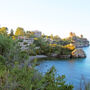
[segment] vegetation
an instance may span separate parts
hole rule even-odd
[[[24,29],[20,27],[19,26],[16,30],[15,35],[18,36],[24,36],[25,34]]]
[[[58,76],[56,79],[55,73],[56,75],[56,71],[54,67],[53,67],[44,75],[40,74],[36,69],[35,71],[35,64],[31,64],[33,65],[30,67],[28,65],[25,60],[28,60],[28,54],[25,52],[20,50],[20,46],[19,48],[18,43],[17,41],[12,39],[12,38],[8,36],[0,35],[0,89],[3,90],[59,90],[57,89],[66,90],[72,90],[73,86],[71,85],[67,85],[64,80],[65,76]],[[23,65],[24,63],[24,67]]]
[[[4,27],[0,28],[0,34],[2,34],[6,35],[8,30],[8,28],[7,27]]]
[[[12,40],[12,38],[8,36],[0,35],[0,55],[4,60],[6,62],[2,63],[6,65],[7,66],[9,66],[14,64],[14,62],[18,61],[20,64],[20,62],[25,60],[28,56],[26,57],[25,53],[23,57],[19,57],[22,55],[22,51],[20,49],[18,45],[18,41],[14,40]]]
[[[12,28],[10,34],[8,34],[8,29],[7,27],[4,27],[0,28],[0,90],[72,90],[74,86],[66,84],[65,77],[64,75],[61,76],[57,75],[55,68],[53,67],[49,70],[44,75],[39,72],[35,69],[35,63],[33,64],[28,65],[27,60],[28,60],[30,55],[40,55],[38,54],[50,55],[54,54],[61,55],[70,55],[71,53],[75,48],[76,47],[72,44],[76,38],[76,37],[75,33],[70,32],[70,37],[65,39],[62,39],[58,36],[54,36],[51,34],[50,36],[44,35],[43,35],[40,37],[36,38],[34,35],[34,33],[29,31],[25,32],[23,28],[19,27],[16,29],[15,36]],[[25,43],[23,44],[29,48],[26,50],[21,50],[21,46],[19,46],[19,43],[21,43],[25,40],[21,39],[17,39],[18,36],[24,36],[28,38],[33,38],[34,40],[33,44],[28,45],[28,43],[27,42],[23,42]],[[85,89],[88,90],[90,89],[90,84],[86,84],[85,82]],[[82,37],[78,37],[78,39],[83,38],[83,35],[80,36]],[[82,87],[79,88],[82,89]]]
[[[71,32],[70,35],[70,37],[63,39],[61,39],[58,35],[54,36],[52,34],[49,36],[43,34],[41,37],[35,37],[34,32],[28,31],[25,32],[23,28],[21,27],[19,27],[16,29],[15,36],[13,31],[12,28],[10,33],[9,35],[7,31],[8,29],[7,27],[3,27],[1,28],[0,29],[0,33],[5,35],[8,36],[10,36],[13,40],[17,39],[15,40],[20,39],[18,40],[20,43],[24,43],[24,44],[23,46],[27,46],[23,49],[26,49],[25,48],[29,50],[25,50],[28,54],[29,55],[36,55],[41,54],[50,55],[54,54],[61,55],[71,55],[71,53],[76,47],[74,46],[75,44],[80,46],[81,45],[82,47],[82,44],[86,43],[86,45],[88,45],[88,41],[86,41],[82,39],[83,35],[82,35],[79,37],[76,36],[75,33]],[[27,38],[31,39],[30,38],[34,40],[34,43],[31,44],[33,45],[29,45],[28,42],[24,42],[23,38],[24,40],[24,38],[29,39]],[[20,47],[22,48],[22,47],[21,45]]]
[[[35,44],[31,44],[30,46],[29,44],[29,47],[27,51],[28,55],[34,55],[32,56],[37,55],[36,49],[36,45]]]
[[[44,38],[37,38],[36,40],[35,38],[34,45],[35,43],[36,47],[40,47],[39,50],[36,51],[40,53],[38,54],[42,54],[49,55],[53,53],[59,54],[62,55],[67,55],[71,54],[72,50],[76,49],[75,48],[75,46],[73,45],[68,45],[70,44],[63,46],[59,44],[49,44],[49,43],[47,40],[46,42]]]
[[[85,77],[84,79],[83,75],[80,81],[80,88],[78,89],[83,90],[90,90],[90,82],[86,82]]]
[[[10,36],[14,36],[14,32],[13,29],[11,29],[10,34]]]

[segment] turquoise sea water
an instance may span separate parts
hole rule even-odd
[[[85,49],[84,47],[85,54],[86,52],[87,57],[83,59],[76,59],[62,60],[43,60],[39,61],[40,65],[37,66],[37,68],[40,72],[44,73],[53,66],[55,66],[56,69],[58,74],[61,75],[65,75],[66,77],[65,81],[66,79],[67,83],[73,84],[75,87],[75,88],[73,89],[78,90],[79,86],[80,86],[80,82],[83,83],[83,79],[82,81],[81,78],[87,80],[85,81],[90,81],[90,47],[86,47]]]

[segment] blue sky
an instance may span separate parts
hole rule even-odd
[[[26,30],[39,30],[46,34],[51,35],[49,34],[60,35],[58,36],[62,37],[68,36],[69,32],[74,32],[78,35],[82,34],[86,37],[90,39],[89,32],[90,34],[90,0],[0,0],[0,26],[6,26],[10,29],[13,28],[15,30],[18,26],[22,27]]]

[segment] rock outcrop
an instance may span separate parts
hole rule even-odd
[[[57,58],[66,59],[72,58],[71,57],[71,55],[58,55]]]
[[[61,58],[62,59],[66,59],[71,58],[71,55],[65,55],[55,54],[51,54],[51,57]]]
[[[72,57],[75,58],[85,58],[86,56],[85,52],[82,50],[84,49],[78,48],[73,51],[72,52]]]

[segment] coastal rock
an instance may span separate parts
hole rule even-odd
[[[59,55],[57,54],[53,53],[52,52],[51,57],[57,57]]]
[[[51,54],[51,57],[54,57],[63,59],[67,59],[71,57],[71,55],[66,55],[54,54],[55,53]]]
[[[86,56],[85,52],[82,50],[84,49],[78,48],[73,51],[72,52],[72,57],[77,58],[85,58]]]
[[[58,55],[57,57],[59,58],[66,59],[71,58],[71,55]]]

